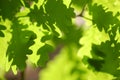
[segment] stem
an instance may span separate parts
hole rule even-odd
[[[94,21],[93,20],[87,17],[80,15],[75,16],[77,17],[81,17],[90,21]]]
[[[84,16],[84,12],[86,7],[86,4],[85,4],[82,9],[81,13],[78,15],[76,16],[79,16],[88,20],[93,21],[93,20]]]
[[[80,16],[88,20],[93,21],[93,20],[87,17],[83,16]]]
[[[19,72],[21,73],[21,80],[25,80],[24,71]]]

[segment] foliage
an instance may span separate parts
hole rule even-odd
[[[40,79],[43,80],[57,80],[55,79],[62,80],[98,80],[98,76],[100,80],[119,80],[120,78],[120,48],[120,41],[119,37],[120,33],[120,14],[119,5],[120,1],[118,0],[89,0],[1,0],[0,3],[0,55],[3,57],[0,57],[0,64],[1,62],[0,68],[7,71],[11,68],[14,69],[13,71],[18,70],[24,71],[28,62],[30,61],[38,67],[44,67],[43,71],[40,74]],[[77,18],[83,18],[85,23],[79,27],[75,23],[77,22],[73,21]],[[38,59],[34,60],[29,56],[31,56],[35,58],[39,57]],[[5,71],[0,70],[1,74]],[[53,56],[57,54],[55,58]],[[13,66],[16,66],[15,70]],[[46,75],[49,73],[51,75]]]

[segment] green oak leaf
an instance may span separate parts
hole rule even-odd
[[[93,24],[96,24],[98,29],[99,29],[101,32],[104,28],[105,32],[108,32],[108,30],[110,27],[111,24],[112,26],[120,21],[118,19],[117,17],[120,15],[118,13],[114,16],[112,11],[107,11],[107,9],[106,9],[101,5],[99,5],[96,3],[90,6],[88,7],[90,7],[89,10],[89,11],[92,16],[92,20]],[[104,22],[104,23],[103,24],[103,22]]]
[[[95,45],[95,43],[92,47],[92,54],[93,58],[88,59],[88,61],[90,64],[90,65],[94,66],[94,68],[98,71],[106,72],[113,75],[117,77],[119,77],[120,70],[118,69],[120,65],[119,66],[120,60],[119,58],[120,54],[119,50],[120,44],[120,43],[117,43],[117,41],[114,45],[114,47],[112,47],[113,43],[110,41],[106,41],[105,43],[101,43],[101,45]]]
[[[44,67],[49,59],[49,55],[52,51],[53,53],[54,48],[50,45],[49,44],[45,44],[45,45],[38,49],[37,54],[40,55],[40,59],[38,61],[38,65],[43,67],[43,65]]]
[[[20,8],[22,5],[20,0],[0,0],[0,17],[1,15],[4,20],[7,18],[11,20],[14,18],[15,18],[15,14],[20,11]]]
[[[12,30],[12,38],[10,42],[9,43],[8,49],[7,50],[7,54],[6,55],[8,56],[8,60],[11,61],[12,59],[12,65],[16,65],[18,69],[19,67],[20,70],[24,70],[25,66],[26,68],[26,63],[27,55],[28,55],[32,54],[32,50],[29,49],[29,47],[33,45],[35,42],[33,41],[36,37],[36,34],[34,32],[27,30],[22,31],[22,27],[23,28],[27,27],[23,25],[18,23],[19,22],[14,22],[11,28],[12,28],[13,32]]]
[[[0,37],[4,37],[5,36],[3,32],[1,30],[5,30],[7,28],[5,26],[1,25],[0,24]]]

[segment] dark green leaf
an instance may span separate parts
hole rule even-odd
[[[18,11],[19,13],[20,8],[22,5],[20,0],[1,0],[0,3],[0,17],[1,15],[4,20],[7,18],[11,20],[11,19],[15,18],[15,15]]]
[[[101,71],[109,73],[117,77],[119,76],[115,74],[119,72],[120,71],[116,69],[120,66],[119,63],[120,63],[120,59],[117,57],[120,56],[120,51],[119,53],[120,48],[119,50],[120,44],[120,43],[115,43],[114,45],[116,46],[112,47],[112,44],[114,44],[110,41],[106,41],[105,43],[101,43],[101,45],[95,45],[91,48],[93,48],[92,51],[93,53],[94,51],[93,55],[94,54],[92,59],[89,59],[89,63],[93,66],[96,68],[94,69]],[[102,58],[103,59],[100,58],[101,56]],[[96,50],[95,48],[96,46]]]
[[[34,44],[34,41],[32,41],[36,38],[36,34],[34,32],[27,30],[22,31],[21,29],[25,27],[17,22],[13,22],[15,23],[12,25],[13,32],[12,30],[12,38],[10,42],[9,41],[9,45],[7,51],[8,60],[10,61],[13,60],[12,65],[16,65],[20,70],[24,70],[26,66],[26,63],[27,55],[32,54],[32,50],[29,49],[30,46]]]
[[[106,9],[101,5],[93,4],[95,5],[90,6],[90,9],[89,9],[92,16],[93,22],[93,24],[96,24],[99,30],[102,31],[104,29],[106,33],[110,27],[110,25],[113,25],[119,22],[120,21],[116,18],[119,16],[113,16],[113,12],[109,11],[106,10],[108,9]],[[117,15],[118,15],[118,14],[117,13]],[[104,21],[104,22],[103,23],[103,21]]]
[[[4,37],[5,36],[3,32],[1,30],[5,30],[7,28],[5,26],[1,25],[0,24],[0,37]]]
[[[45,66],[47,62],[49,59],[49,55],[52,51],[53,53],[54,48],[50,45],[48,44],[46,44],[40,48],[39,49],[37,52],[38,55],[40,55],[40,59],[38,61],[38,65],[41,66]]]
[[[41,42],[44,42],[51,39],[52,37],[52,35],[46,35],[41,38]]]
[[[4,37],[5,36],[3,32],[1,30],[0,32],[0,37]]]
[[[0,30],[5,30],[7,28],[5,26],[1,25],[0,26]]]

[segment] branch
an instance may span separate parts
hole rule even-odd
[[[83,7],[81,12],[78,16],[77,14],[77,17],[81,17],[91,21],[93,21],[93,20],[87,17],[86,17],[83,15],[86,7],[86,5],[83,6],[85,7]]]

